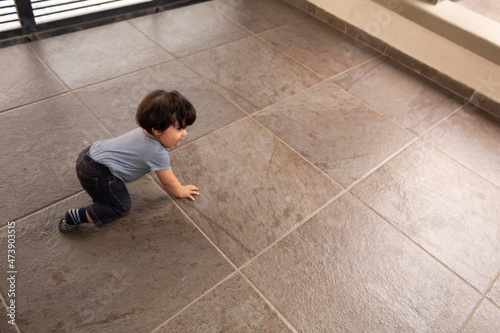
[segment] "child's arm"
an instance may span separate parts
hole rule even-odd
[[[178,198],[188,198],[194,201],[193,195],[199,195],[198,189],[195,185],[190,185],[182,186],[174,174],[171,168],[167,170],[163,170],[155,171],[160,181],[168,193]]]

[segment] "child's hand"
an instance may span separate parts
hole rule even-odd
[[[194,199],[193,195],[199,195],[199,190],[196,186],[192,185],[185,185],[187,186],[182,186],[183,194],[182,193],[182,198],[188,198],[193,201],[195,201],[195,197]]]
[[[199,195],[199,191],[197,187],[193,185],[182,186],[178,179],[174,176],[172,169],[168,169],[164,170],[155,171],[160,181],[163,185],[167,191],[169,193],[174,196],[178,198],[188,198],[193,201],[195,201],[193,195]]]

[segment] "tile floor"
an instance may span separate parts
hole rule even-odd
[[[0,156],[1,210],[0,249],[1,332],[474,332],[500,332],[500,119],[466,104],[459,98],[317,20],[279,0],[216,0],[0,50]],[[134,209],[127,217],[99,229],[86,225],[69,234],[60,234],[56,223],[66,210],[89,204],[89,197],[80,189],[73,166],[79,151],[98,139],[119,135],[135,127],[133,112],[145,93],[156,88],[179,90],[194,103],[200,115],[182,145],[171,153],[173,168],[181,181],[198,185],[202,193],[195,202],[170,198],[150,174],[128,185]],[[15,221],[15,297],[9,296],[8,268],[8,221]],[[15,299],[16,327],[7,324],[10,300]]]

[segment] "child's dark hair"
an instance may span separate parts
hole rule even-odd
[[[153,135],[153,129],[162,132],[171,126],[175,126],[177,122],[182,129],[193,124],[196,119],[196,111],[194,107],[186,98],[176,91],[167,92],[163,90],[156,90],[149,93],[141,102],[138,107],[136,115],[136,120],[139,125],[149,133]]]

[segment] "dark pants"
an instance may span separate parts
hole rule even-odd
[[[83,188],[93,198],[93,204],[85,208],[88,214],[96,226],[100,227],[129,213],[131,206],[131,200],[127,189],[123,181],[112,175],[109,169],[104,165],[93,160],[88,154],[89,148],[85,148],[80,154],[77,160],[76,169],[78,178]]]

